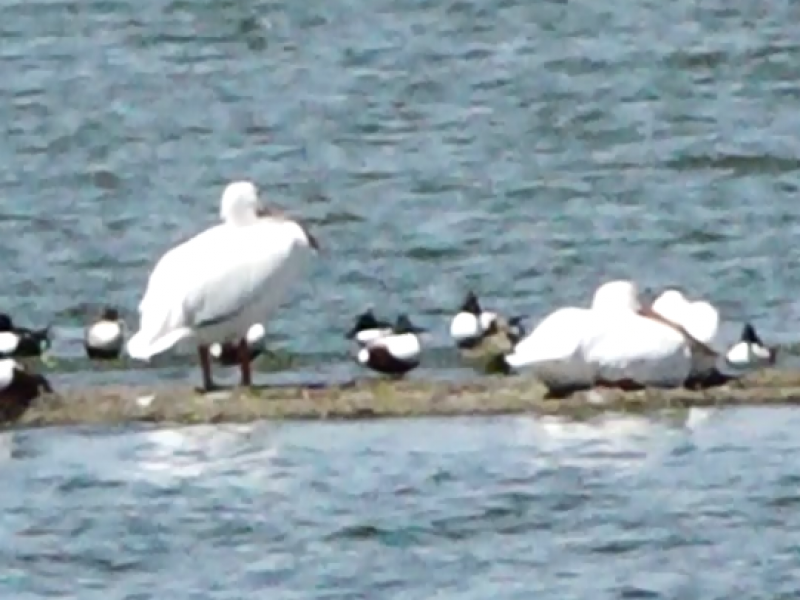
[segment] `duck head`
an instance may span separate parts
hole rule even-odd
[[[428,330],[415,326],[407,315],[401,314],[398,318],[394,327],[393,328],[393,332],[395,335],[424,333]]]
[[[4,313],[0,313],[0,332],[12,332],[14,328],[12,319],[8,315]]]
[[[375,316],[372,309],[369,309],[356,317],[354,326],[345,335],[346,339],[352,339],[356,337],[359,332],[372,330],[387,329],[391,328],[391,326],[388,322],[379,321]]]
[[[115,307],[105,306],[101,312],[100,318],[104,321],[115,322],[119,321],[119,311]]]
[[[468,313],[477,316],[481,314],[482,310],[480,304],[476,295],[473,291],[469,291],[466,296],[460,308],[460,312]]]

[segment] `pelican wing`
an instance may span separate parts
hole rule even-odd
[[[713,348],[717,340],[720,319],[718,310],[710,303],[705,301],[695,301],[690,304],[686,312],[686,316],[681,322],[684,328],[691,335],[697,340],[704,344]]]
[[[582,348],[584,360],[596,369],[597,378],[609,381],[632,380],[644,385],[663,386],[669,387],[681,385],[690,373],[692,356],[684,335],[667,325],[634,313],[613,316],[605,315],[601,323],[585,337]]]
[[[553,312],[543,319],[528,335],[518,342],[511,354],[506,357],[506,362],[515,369],[529,368],[537,378],[550,387],[570,386],[579,384],[588,385],[593,379],[592,369],[583,359],[581,352],[584,337],[595,329],[596,314],[588,309],[573,307],[564,307]]]
[[[127,346],[132,356],[146,359],[167,349],[200,328],[212,326],[233,318],[258,303],[278,302],[293,272],[297,268],[298,244],[307,245],[299,227],[291,221],[264,219],[246,227],[216,226],[167,253],[159,263],[150,279],[145,297],[140,306],[141,318],[140,330]]]

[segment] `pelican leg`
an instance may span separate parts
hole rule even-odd
[[[250,353],[247,341],[244,339],[240,339],[238,346],[238,354],[241,371],[241,380],[240,385],[244,387],[252,387],[252,377],[250,361]]]
[[[203,391],[212,391],[215,387],[212,377],[211,368],[211,363],[208,345],[198,345],[198,354],[202,373],[203,385]]]

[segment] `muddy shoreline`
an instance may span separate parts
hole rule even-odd
[[[650,390],[624,393],[607,390],[579,393],[565,400],[545,400],[545,389],[533,379],[522,377],[490,377],[467,383],[404,381],[399,382],[371,379],[326,387],[285,386],[246,390],[233,388],[201,395],[190,385],[165,384],[153,386],[102,386],[87,388],[66,388],[53,395],[37,399],[26,410],[12,411],[5,415],[5,426],[21,428],[66,425],[116,425],[134,423],[193,424],[250,422],[263,419],[292,420],[352,419],[518,414],[531,413],[581,418],[604,412],[640,413],[673,408],[756,405],[800,405],[800,372],[764,371],[727,386],[702,392]]]

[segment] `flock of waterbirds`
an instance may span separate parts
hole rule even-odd
[[[524,317],[503,318],[500,314],[483,309],[476,295],[470,291],[450,321],[449,335],[464,357],[483,357],[487,372],[507,373],[526,369],[558,396],[599,386],[631,390],[652,387],[668,388],[679,387],[704,388],[723,384],[753,370],[775,364],[776,350],[765,346],[750,323],[745,323],[739,341],[725,351],[718,346],[720,316],[715,306],[703,300],[691,300],[677,287],[666,288],[649,301],[641,299],[635,282],[620,280],[604,283],[594,293],[590,307],[562,307],[549,314],[529,332],[523,327]],[[285,302],[291,289],[306,276],[308,263],[322,251],[317,240],[302,223],[274,209],[261,206],[254,183],[239,180],[226,186],[220,202],[219,222],[164,253],[156,263],[139,306],[139,330],[126,342],[127,328],[115,307],[106,307],[96,321],[87,326],[84,337],[85,354],[92,360],[118,360],[125,349],[133,360],[147,361],[188,339],[196,343],[204,392],[216,389],[211,372],[212,361],[224,366],[240,366],[242,386],[252,386],[251,362],[263,352],[267,322]],[[419,366],[423,347],[421,336],[427,330],[414,324],[406,313],[392,322],[378,318],[370,308],[356,317],[355,324],[345,337],[358,344],[355,360],[366,368],[399,378]],[[14,359],[43,355],[51,346],[50,327],[39,330],[16,326],[8,316],[0,313],[0,398],[4,402],[28,403],[41,392],[53,392],[48,380]]]

